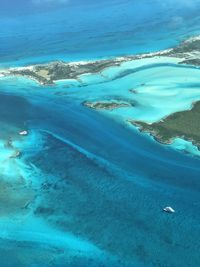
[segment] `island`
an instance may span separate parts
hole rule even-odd
[[[21,76],[29,78],[34,80],[38,82],[42,85],[54,85],[55,82],[61,80],[68,80],[73,79],[78,80],[81,75],[86,74],[99,73],[106,68],[113,66],[119,66],[123,62],[131,60],[131,57],[124,58],[118,58],[106,60],[75,62],[70,63],[61,61],[52,62],[44,64],[34,65],[32,66],[12,68],[0,71],[0,75],[5,76]]]
[[[200,36],[195,36],[184,41],[175,47],[166,50],[150,53],[111,58],[99,60],[74,62],[55,61],[43,64],[38,64],[30,66],[18,67],[14,68],[0,69],[0,77],[11,76],[21,76],[32,79],[38,82],[42,85],[54,85],[56,81],[63,80],[74,80],[81,81],[81,75],[88,74],[95,74],[97,73],[104,76],[103,72],[106,68],[113,67],[117,67],[124,63],[131,61],[139,61],[145,59],[154,58],[158,64],[162,63],[162,59],[165,64],[179,64],[192,65],[189,67],[200,68]],[[140,121],[129,120],[130,123],[139,127],[143,131],[148,132],[154,136],[154,138],[163,143],[171,143],[177,137],[183,138],[186,140],[192,141],[199,149],[200,145],[200,102],[196,102],[190,110],[177,112],[158,122],[150,124]],[[106,110],[111,111],[115,109],[129,107],[135,107],[138,102],[134,99],[132,100],[121,97],[120,99],[114,98],[116,99],[90,101],[86,99],[87,100],[82,103],[85,107],[97,110]],[[146,64],[145,60],[141,64],[137,62],[134,70],[130,63],[126,68],[121,67],[121,73],[113,78],[108,76],[106,79],[118,79],[129,74],[133,74],[137,69]],[[133,88],[128,91],[137,97],[138,92],[137,88]],[[145,86],[145,82],[141,81],[140,86]],[[147,64],[152,64],[151,59]]]
[[[95,109],[98,110],[113,110],[118,108],[129,107],[130,105],[129,103],[121,102],[116,102],[112,101],[108,102],[99,101],[97,102],[93,102],[86,101],[82,103],[84,104],[83,105],[89,108]]]
[[[190,110],[182,111],[174,113],[160,121],[150,124],[143,122],[139,121],[129,120],[129,122],[135,126],[139,127],[141,131],[150,133],[156,140],[162,143],[167,144],[171,144],[175,138],[182,138],[188,141],[190,141],[200,149],[200,101],[194,103]]]
[[[42,85],[53,85],[56,81],[63,80],[67,80],[72,79],[79,80],[80,76],[84,74],[88,74],[101,73],[105,69],[110,67],[119,66],[123,63],[134,60],[138,60],[148,58],[156,58],[161,57],[176,58],[178,64],[185,64],[192,65],[197,67],[200,66],[200,35],[186,40],[177,46],[166,50],[150,53],[134,55],[129,55],[125,56],[92,61],[69,62],[61,61],[57,61],[29,66],[20,67],[4,69],[0,70],[0,77],[5,76],[21,76],[29,78],[34,80],[38,82]],[[134,93],[134,90],[131,92]]]

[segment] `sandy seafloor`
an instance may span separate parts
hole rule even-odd
[[[90,267],[156,267],[200,266],[200,212],[200,152],[192,144],[181,139],[176,139],[172,145],[161,145],[147,134],[141,133],[125,121],[132,119],[154,122],[177,111],[189,109],[194,101],[200,100],[199,69],[189,66],[178,65],[175,58],[154,58],[124,63],[119,67],[111,67],[98,74],[80,76],[80,81],[61,81],[52,86],[46,87],[28,79],[14,77],[0,78],[0,246],[1,267],[29,266]],[[4,24],[0,37],[1,67],[14,66],[55,59],[82,60],[126,54],[153,51],[170,47],[186,37],[198,33],[198,1],[194,1],[192,5],[174,5],[170,0],[167,6],[161,5],[159,1],[141,1],[137,4],[132,1],[111,1],[96,5],[86,1],[84,5],[75,1],[73,5],[56,9],[49,14],[43,4],[35,6],[33,14],[24,15],[22,10],[29,12],[29,6],[21,2],[18,8],[12,2],[1,11],[1,20]],[[131,107],[98,112],[82,106],[82,101],[103,101],[112,99],[127,101],[133,105]],[[168,205],[176,210],[175,214],[162,213],[162,208]],[[28,136],[20,137],[17,132],[25,129],[29,132]],[[21,151],[21,158],[9,158],[17,151]],[[13,141],[13,147],[6,146],[9,136]],[[131,10],[137,14],[139,9],[143,15],[132,16]],[[19,11],[12,14],[11,6]],[[134,30],[134,25],[141,25],[138,30]],[[136,90],[137,94],[130,93],[131,88]],[[79,12],[77,18],[74,11]],[[91,24],[95,16],[96,22]],[[105,26],[103,31],[100,24]]]

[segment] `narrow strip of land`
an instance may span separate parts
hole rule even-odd
[[[36,64],[36,65],[0,70],[0,76],[11,76],[11,75],[27,77],[36,81],[43,85],[52,85],[59,80],[78,79],[81,75],[89,73],[99,73],[105,69],[109,67],[119,66],[123,63],[133,60],[138,60],[146,58],[163,57],[169,57],[177,58],[179,64],[187,64],[196,66],[200,66],[200,36],[196,36],[198,37],[191,38],[183,42],[179,45],[177,47],[153,53],[149,53],[136,55],[130,55],[126,56],[94,61],[72,62],[56,61],[44,64]]]

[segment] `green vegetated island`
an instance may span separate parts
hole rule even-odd
[[[0,76],[21,76],[36,80],[38,82],[42,85],[54,85],[55,82],[59,80],[65,80],[74,79],[79,80],[81,75],[86,74],[100,73],[105,69],[109,67],[118,66],[125,62],[146,58],[167,57],[172,57],[178,59],[178,64],[185,64],[200,67],[200,35],[186,40],[174,48],[154,53],[150,53],[130,56],[119,57],[102,60],[79,62],[68,62],[58,61],[45,64],[40,64],[29,66],[0,70]],[[174,113],[165,119],[155,123],[149,124],[142,122],[129,120],[131,124],[136,125],[143,131],[149,132],[159,141],[163,143],[171,143],[174,138],[179,137],[192,141],[200,149],[200,102],[196,102],[193,106],[191,110]],[[131,105],[129,103],[112,100],[113,101],[99,101],[91,102],[86,100],[83,104],[86,107],[98,110],[112,110],[118,108],[127,107]],[[136,93],[138,92],[132,91],[130,93]]]
[[[113,110],[119,108],[129,107],[132,106],[128,103],[123,102],[109,101],[110,102],[106,101],[102,101],[94,102],[85,101],[84,103],[83,101],[83,105],[89,108],[91,108],[97,110]]]
[[[194,103],[193,107],[189,110],[185,111],[177,112],[173,114],[158,122],[150,124],[144,122],[138,121],[133,121],[129,120],[130,123],[136,126],[138,126],[141,131],[147,132],[154,136],[156,140],[160,142],[165,144],[169,144],[173,142],[174,138],[178,137],[190,141],[200,149],[200,100],[199,102]]]

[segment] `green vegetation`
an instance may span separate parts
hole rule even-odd
[[[155,53],[143,54],[113,58],[105,60],[100,60],[85,62],[74,62],[70,63],[61,61],[50,62],[50,63],[31,66],[26,67],[22,68],[9,69],[1,73],[6,76],[13,75],[25,76],[35,80],[42,84],[47,85],[52,85],[56,80],[78,79],[82,74],[93,73],[99,73],[106,68],[121,65],[121,63],[136,59],[148,58],[152,58],[158,56],[173,57],[180,58],[180,64],[187,64],[196,66],[200,66],[200,60],[199,56],[200,52],[200,38],[194,38],[185,41],[176,47],[172,49]],[[132,90],[132,93],[136,93],[136,91]]]
[[[59,61],[56,62],[52,62],[48,64],[38,65],[33,66],[31,69],[29,67],[25,67],[22,69],[10,69],[7,75],[15,75],[24,76],[37,80],[40,84],[50,85],[54,84],[55,81],[65,79],[78,79],[80,75],[88,73],[98,73],[107,68],[111,66],[119,66],[122,62],[127,61],[131,59],[131,57],[127,57],[125,58],[105,60],[102,60],[90,62],[78,63],[67,63]]]
[[[111,110],[119,108],[131,106],[127,103],[117,102],[91,102],[85,101],[83,104],[84,106],[98,110]]]
[[[198,37],[197,39],[193,38],[188,40],[187,40],[183,42],[179,45],[173,49],[173,53],[175,54],[179,53],[177,54],[191,53],[195,51],[200,51],[200,40]]]
[[[41,76],[43,75],[38,74],[37,71],[33,71],[28,69],[23,69],[25,70],[14,70],[10,71],[10,74],[14,75],[18,75],[22,76],[29,77],[32,79],[34,79],[38,81],[39,83],[44,84],[51,84],[50,78],[49,80],[48,78]]]
[[[138,126],[142,131],[151,133],[157,140],[163,143],[171,143],[173,139],[179,137],[189,141],[192,141],[199,149],[200,147],[200,101],[196,102],[191,110],[174,113],[163,120],[155,123],[149,124],[143,122],[135,121],[130,121],[132,124]]]

